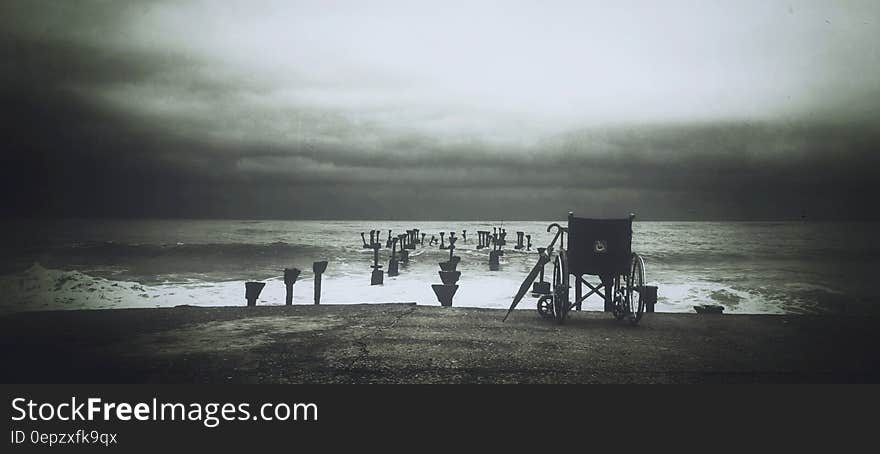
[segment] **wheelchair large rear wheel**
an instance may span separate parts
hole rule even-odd
[[[630,272],[626,280],[624,295],[628,306],[629,320],[633,325],[638,324],[643,315],[645,308],[645,301],[642,297],[645,285],[645,271],[643,259],[637,254],[633,252],[631,261]]]
[[[554,314],[556,319],[559,324],[563,323],[567,315],[570,305],[568,294],[569,292],[569,281],[567,261],[567,253],[563,248],[556,257],[554,262],[553,277],[553,292]]]

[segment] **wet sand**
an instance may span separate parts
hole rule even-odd
[[[17,313],[0,317],[0,357],[3,383],[61,382],[124,383],[150,382],[167,383],[721,383],[880,382],[880,337],[875,316],[647,314],[638,328],[616,321],[607,313],[576,311],[565,325],[539,319],[533,310],[518,310],[503,324],[504,310],[387,304],[354,305],[238,307],[97,310]]]

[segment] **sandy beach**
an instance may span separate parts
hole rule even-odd
[[[503,324],[504,310],[426,306],[411,304],[371,304],[367,305],[297,305],[290,307],[190,307],[17,313],[0,316],[0,349],[4,368],[2,382],[193,383],[739,383],[876,382],[880,378],[877,317],[869,316],[647,314],[638,328],[614,321],[607,313],[575,312],[563,327],[538,318],[533,310],[518,310]]]

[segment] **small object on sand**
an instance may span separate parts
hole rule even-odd
[[[262,282],[245,282],[246,290],[246,294],[247,306],[251,307],[256,305],[256,301],[266,284]]]
[[[724,309],[722,305],[698,305],[693,307],[697,313],[704,314],[722,314]]]

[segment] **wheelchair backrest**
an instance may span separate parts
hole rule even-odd
[[[631,245],[633,216],[626,219],[601,219],[579,218],[570,214],[568,220],[568,261],[569,273],[575,275],[589,274],[598,276],[628,274],[632,252]]]

